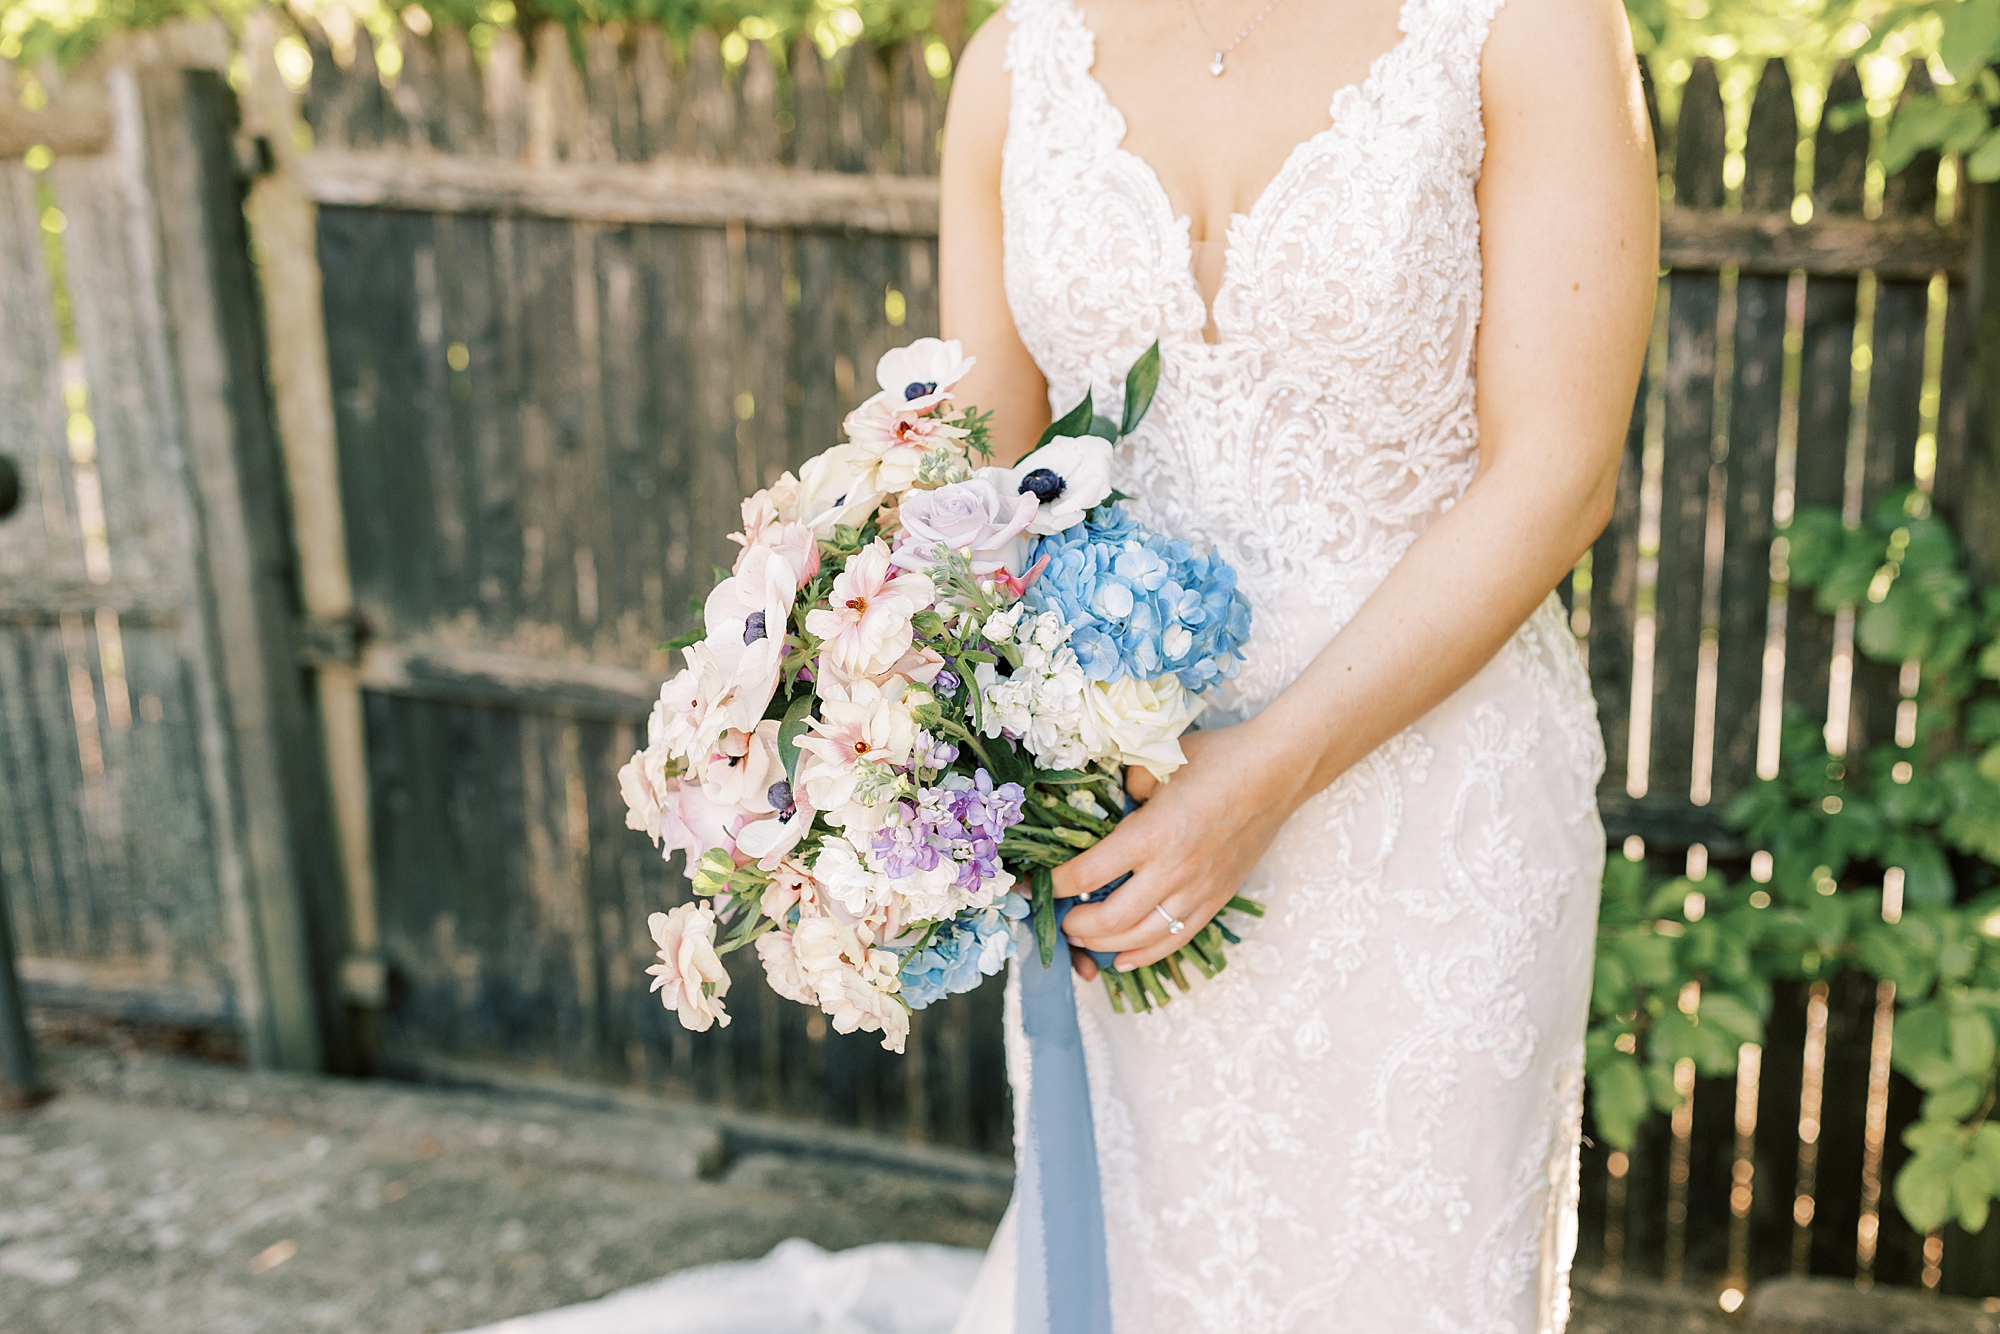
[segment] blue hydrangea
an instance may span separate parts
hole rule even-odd
[[[1171,673],[1194,692],[1237,675],[1250,625],[1250,608],[1229,565],[1214,555],[1197,553],[1188,542],[1164,538],[1138,526],[1117,502],[1096,507],[1083,523],[1042,539],[1035,554],[1049,562],[1026,596],[1033,611],[1055,610],[1072,630],[1071,645],[1087,678],[1109,682],[1125,675],[1148,681]]]
[[[912,1010],[921,1010],[946,996],[974,990],[986,976],[995,975],[1017,951],[1010,924],[1029,915],[1028,901],[1020,895],[1009,893],[995,906],[963,912],[940,925],[923,948],[907,952],[900,971],[901,996]]]

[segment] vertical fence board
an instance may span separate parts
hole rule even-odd
[[[1784,353],[1790,280],[1786,276],[1745,274],[1738,276],[1726,485],[1724,552],[1720,591],[1712,790],[1725,795],[1740,791],[1754,779],[1765,648],[1770,607],[1769,554],[1776,461],[1782,412]],[[1753,104],[1746,140],[1742,205],[1745,211],[1786,212],[1791,207],[1798,136],[1791,83],[1781,58],[1766,63]]]
[[[1794,495],[1795,505],[1843,505],[1851,410],[1854,327],[1858,312],[1856,279],[1815,275],[1806,285]],[[1817,722],[1826,719],[1833,637],[1832,617],[1815,609],[1811,594],[1794,591],[1788,599],[1784,699],[1802,706]],[[1869,130],[1865,122],[1836,132],[1827,116],[1817,132],[1812,196],[1816,215],[1857,216],[1862,212]],[[1835,73],[1827,95],[1827,105],[1836,106],[1861,98],[1861,84],[1852,66],[1842,65]]]
[[[1676,273],[1669,278],[1665,424],[1654,619],[1653,699],[1648,793],[1685,801],[1690,790],[1693,761],[1716,368],[1720,280],[1714,273]],[[1682,94],[1675,166],[1676,208],[1715,208],[1722,202],[1721,149],[1725,125],[1721,95],[1712,64],[1699,59]]]

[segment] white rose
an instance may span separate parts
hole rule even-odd
[[[1015,490],[1035,494],[1040,508],[1028,531],[1042,536],[1062,531],[1083,520],[1089,510],[1104,502],[1111,492],[1112,443],[1096,436],[1067,437],[1058,436],[1020,461],[1010,472]]]
[[[1171,675],[1145,682],[1127,676],[1111,682],[1089,682],[1084,691],[1084,739],[1096,758],[1144,768],[1163,781],[1186,762],[1178,739],[1204,709],[1204,703]]]
[[[654,979],[651,990],[661,993],[665,1007],[677,1013],[683,1026],[694,1031],[706,1031],[716,1023],[726,1027],[731,1020],[721,1004],[731,981],[714,948],[716,920],[707,903],[690,903],[679,906],[669,913],[652,913],[649,918],[649,929],[657,945],[659,961],[646,970]]]

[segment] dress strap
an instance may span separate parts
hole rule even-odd
[[[1492,20],[1504,5],[1506,0],[1410,0],[1406,21],[1413,32],[1420,26],[1428,30],[1431,43],[1457,76],[1469,78],[1473,88],[1477,89],[1482,55]]]

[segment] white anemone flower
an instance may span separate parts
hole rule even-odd
[[[1013,490],[1034,494],[1039,502],[1039,509],[1027,531],[1040,536],[1061,532],[1082,521],[1089,510],[1104,502],[1111,492],[1112,443],[1096,436],[1056,437],[1021,460],[1010,472]]]
[[[715,586],[705,604],[706,647],[730,691],[727,708],[731,728],[747,732],[755,729],[777,688],[786,647],[785,641],[797,590],[797,572],[789,560],[771,547],[747,548],[736,573]]]
[[[927,411],[948,397],[953,386],[974,368],[976,358],[965,356],[960,341],[926,337],[905,346],[889,350],[879,359],[876,374],[883,395],[903,411]]]

